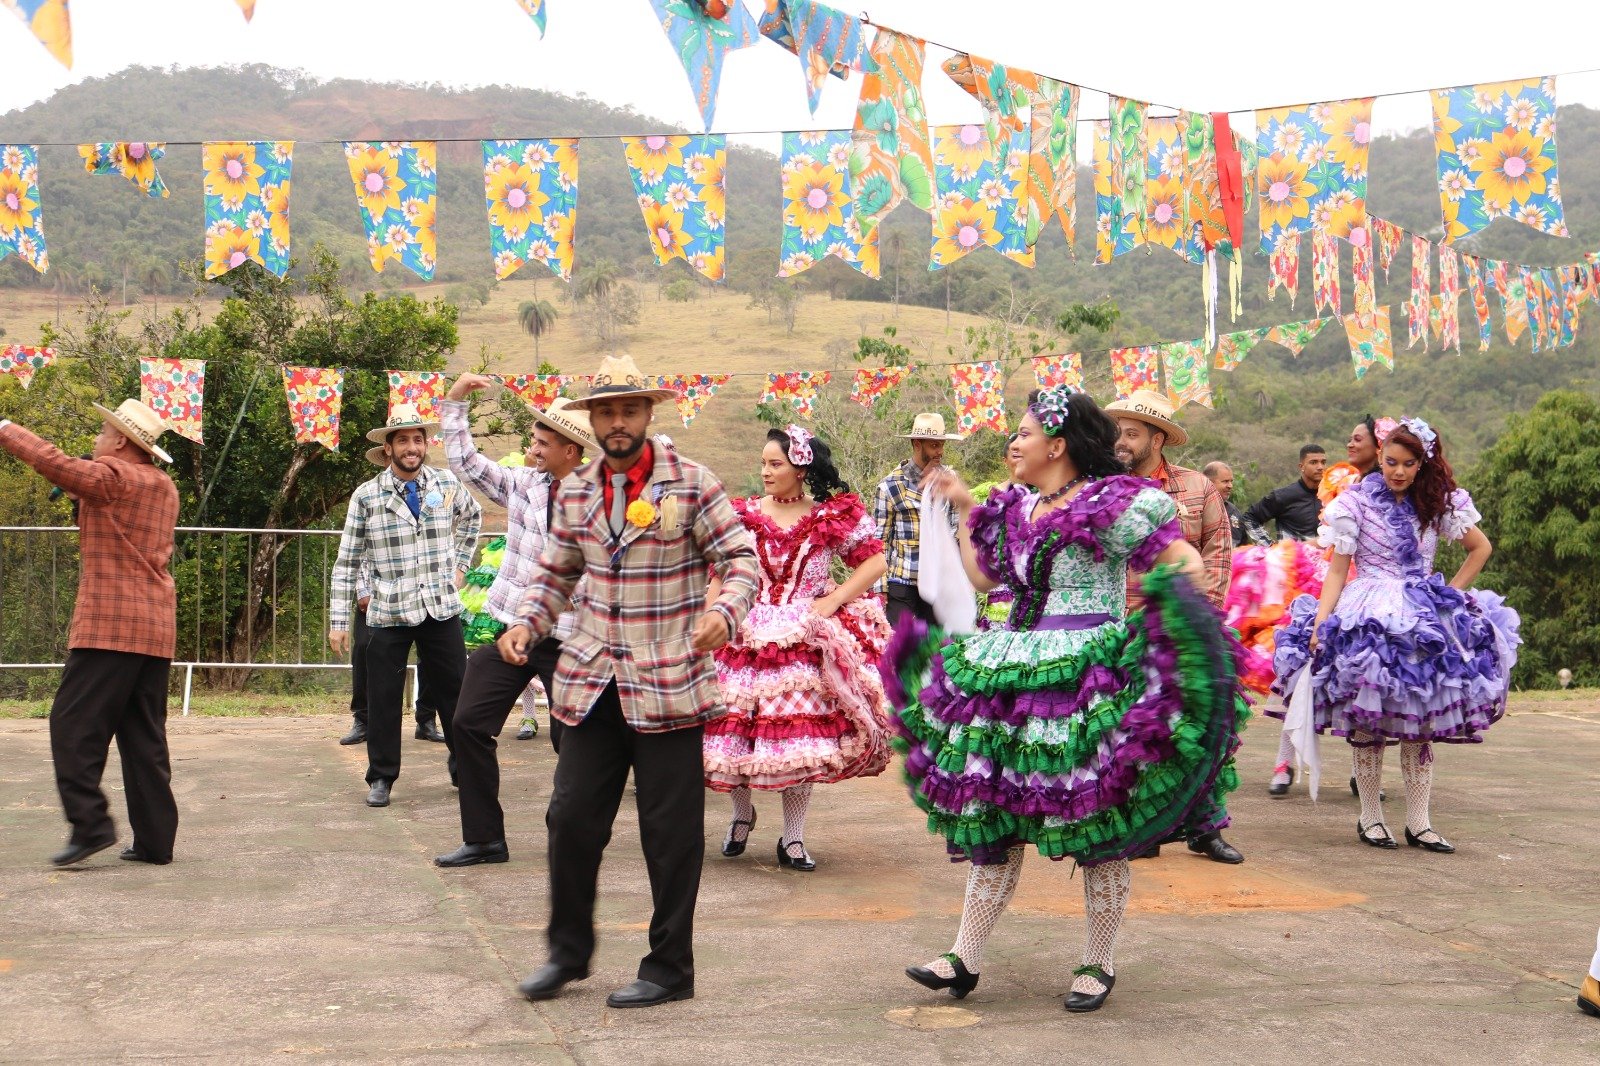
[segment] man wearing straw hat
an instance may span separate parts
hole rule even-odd
[[[337,655],[349,652],[351,602],[359,572],[368,567],[372,594],[366,610],[368,693],[368,807],[386,807],[401,764],[400,721],[406,664],[413,644],[449,747],[453,747],[450,726],[466,662],[459,592],[472,561],[482,508],[451,472],[425,466],[429,435],[439,424],[423,420],[414,406],[402,403],[393,407],[386,425],[368,432],[368,439],[377,443],[388,464],[383,472],[358,487],[351,499],[331,582],[329,645]],[[453,781],[455,776],[453,751],[448,760]]]
[[[1174,408],[1165,395],[1149,390],[1136,390],[1130,396],[1107,404],[1104,410],[1118,422],[1119,433],[1116,453],[1132,474],[1157,482],[1175,502],[1184,538],[1201,553],[1206,581],[1202,592],[1221,611],[1231,576],[1232,534],[1222,496],[1213,482],[1199,471],[1181,467],[1166,460],[1163,449],[1168,445],[1180,447],[1190,442],[1187,432],[1174,421]],[[1225,808],[1195,809],[1186,836],[1189,850],[1220,863],[1235,864],[1245,861],[1241,853],[1221,837],[1221,829],[1229,823]],[[1142,601],[1138,578],[1130,574],[1128,585],[1128,610],[1136,609]],[[1159,851],[1159,844],[1144,855],[1134,857],[1154,857]]]
[[[898,626],[902,618],[909,614],[929,624],[937,623],[932,606],[922,599],[918,591],[921,531],[920,526],[921,482],[928,469],[942,464],[946,441],[961,440],[959,435],[946,433],[943,417],[936,413],[920,413],[915,416],[911,432],[900,436],[912,442],[912,456],[881,481],[875,496],[874,515],[885,550],[887,568],[883,587],[886,597],[888,619],[892,626]]]
[[[600,453],[582,413],[570,410],[570,401],[558,397],[546,411],[532,411],[536,424],[523,468],[507,468],[484,457],[472,443],[467,396],[494,383],[483,375],[463,374],[453,384],[442,407],[448,461],[459,477],[507,510],[506,550],[501,565],[488,594],[485,608],[502,625],[513,623],[546,542],[559,485],[578,467],[586,449],[592,454]],[[528,663],[518,667],[504,661],[493,644],[480,647],[470,655],[454,721],[462,833],[462,847],[433,861],[442,868],[506,862],[509,858],[499,791],[497,740],[518,695],[530,687],[530,670],[550,697],[562,640],[573,631],[574,613],[563,612],[552,633],[531,650]],[[552,716],[551,738],[559,753],[561,724]]]
[[[176,639],[176,593],[169,567],[180,500],[171,478],[153,464],[172,460],[155,442],[168,428],[157,413],[140,401],[127,399],[114,411],[94,403],[103,420],[89,460],[74,458],[10,420],[0,419],[0,445],[79,502],[80,582],[68,640],[69,652],[48,720],[56,782],[71,833],[66,847],[50,859],[57,867],[75,864],[116,843],[116,830],[100,785],[112,738],[117,742],[133,839],[120,858],[159,865],[171,862],[179,818],[172,790],[166,727],[168,676]]]
[[[594,913],[598,872],[631,768],[654,909],[646,954],[634,983],[608,996],[611,1007],[644,1007],[694,996],[693,922],[704,855],[703,726],[725,711],[711,653],[728,641],[751,607],[759,581],[755,545],[714,474],[648,437],[654,405],[675,395],[645,379],[628,355],[604,359],[587,397],[567,406],[586,413],[604,456],[561,484],[548,542],[514,623],[498,641],[505,662],[525,669],[508,680],[507,693],[528,677],[529,653],[553,630],[581,577],[588,582],[572,634],[564,641],[554,680],[552,715],[565,724],[546,821],[551,904],[548,961],[518,986],[529,1000],[549,999],[588,975],[595,947]],[[714,575],[722,580],[714,599],[707,593]]]

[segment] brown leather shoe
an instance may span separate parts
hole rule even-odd
[[[1583,1012],[1594,1017],[1600,1018],[1600,981],[1591,975],[1586,974],[1577,1000],[1578,1005]]]

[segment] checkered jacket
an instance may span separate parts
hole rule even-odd
[[[884,577],[874,590],[886,595],[889,584],[901,584],[916,590],[920,553],[920,508],[922,497],[919,486],[924,471],[907,459],[880,483],[875,494],[873,513],[883,545],[887,569]],[[955,533],[956,519],[951,509],[951,530]]]
[[[329,626],[334,631],[349,630],[352,598],[364,562],[368,568],[372,591],[365,622],[373,627],[414,626],[429,618],[440,620],[456,617],[463,610],[456,587],[457,573],[470,567],[481,519],[481,507],[452,473],[423,465],[416,479],[422,502],[420,519],[413,517],[405,501],[404,485],[389,468],[357,488],[351,499],[331,582]]]
[[[1205,573],[1204,594],[1219,611],[1223,606],[1230,581],[1233,537],[1223,498],[1213,483],[1198,471],[1164,463],[1153,479],[1174,501],[1185,540],[1197,549],[1202,557]],[[1142,593],[1138,592],[1139,576],[1130,572],[1128,586],[1128,607],[1130,611],[1142,603]]]
[[[555,519],[538,568],[517,613],[536,641],[548,634],[581,577],[589,583],[573,632],[564,642],[554,679],[552,714],[563,723],[578,725],[614,678],[628,725],[643,733],[694,727],[725,713],[712,655],[692,651],[691,631],[705,610],[709,580],[714,572],[723,582],[714,606],[735,633],[754,599],[759,581],[755,543],[713,473],[659,444],[654,450],[654,464],[639,500],[653,504],[656,512],[647,528],[629,524],[619,538],[613,537],[603,505],[603,460],[590,463],[561,482]]]
[[[168,659],[174,657],[176,637],[176,598],[174,581],[169,571],[180,499],[168,473],[151,464],[126,461],[110,456],[92,460],[76,459],[19,425],[0,425],[0,446],[79,499],[80,582],[69,631],[68,648],[111,650]]]

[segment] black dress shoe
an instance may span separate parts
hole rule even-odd
[[[780,840],[777,845],[777,857],[780,867],[788,867],[803,872],[815,871],[816,863],[805,851],[803,841],[794,841],[787,844]],[[797,847],[801,850],[799,857],[792,856],[788,850],[791,847]]]
[[[370,807],[387,807],[390,802],[391,785],[388,781],[381,779],[372,783],[365,803]]]
[[[63,867],[75,864],[84,860],[101,851],[114,845],[116,841],[113,837],[102,842],[84,844],[69,842],[65,848],[51,856],[50,861],[55,867]]]
[[[1423,830],[1423,834],[1433,833],[1435,840],[1425,840],[1421,839],[1422,834],[1413,834],[1407,826],[1404,832],[1407,845],[1413,847],[1418,847],[1433,852],[1445,854],[1454,853],[1456,849],[1446,841],[1443,837],[1430,827]]]
[[[1375,823],[1370,826],[1364,826],[1358,819],[1358,838],[1367,845],[1384,849],[1397,849],[1398,845],[1383,823]],[[1368,834],[1375,830],[1381,830],[1382,836]]]
[[[531,1001],[545,1000],[556,997],[566,984],[586,979],[588,975],[587,971],[564,967],[551,963],[546,963],[518,984],[518,993]]]
[[[167,865],[172,861],[171,857],[159,858],[152,856],[147,853],[135,843],[119,853],[119,859],[126,861],[139,862],[155,865]]]
[[[495,863],[504,863],[509,861],[509,852],[504,840],[485,843],[464,843],[453,852],[436,857],[433,861],[437,867],[462,867],[480,864]]]
[[[936,991],[947,990],[956,999],[963,999],[976,987],[980,974],[969,972],[960,957],[953,953],[947,953],[942,956],[951,966],[955,975],[947,978],[937,973],[929,967],[921,966],[908,967],[905,971],[906,975],[919,984]]]
[[[1074,991],[1069,994],[1063,1005],[1066,1011],[1076,1013],[1088,1013],[1099,1009],[1108,997],[1115,983],[1115,976],[1094,965],[1087,965],[1074,970],[1073,977],[1084,975],[1092,977],[1104,985],[1104,990],[1096,994],[1083,993]]]
[[[1239,864],[1244,862],[1244,855],[1222,838],[1220,832],[1211,832],[1190,840],[1187,846],[1190,851],[1204,856],[1213,861],[1228,864]]]
[[[366,727],[359,723],[354,723],[348,733],[339,739],[339,744],[348,746],[365,743],[367,739]]]
[[[445,743],[446,739],[436,722],[431,722],[424,723],[418,723],[414,734],[416,739],[439,743]]]
[[[692,979],[674,988],[665,987],[639,978],[629,985],[610,994],[607,998],[607,1006],[616,1008],[648,1007],[663,1003],[690,999],[694,998],[694,985]]]
[[[749,838],[757,819],[757,814],[752,810],[752,816],[750,820],[734,819],[731,823],[728,834],[722,846],[721,853],[724,857],[737,857],[745,852]],[[742,825],[747,828],[743,839],[735,840],[736,828]]]
[[[1151,859],[1158,858],[1160,854],[1161,844],[1152,844],[1146,848],[1129,856],[1129,860]]]

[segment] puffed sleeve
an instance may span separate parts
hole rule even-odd
[[[884,552],[884,544],[879,538],[879,529],[871,514],[858,505],[856,522],[846,535],[839,549],[839,555],[847,566],[854,569],[872,557]]]
[[[1481,522],[1482,517],[1466,490],[1458,488],[1451,495],[1445,513],[1441,516],[1439,530],[1441,538],[1455,542],[1461,541],[1469,530]]]
[[[1327,504],[1322,513],[1318,531],[1318,543],[1325,548],[1331,547],[1335,553],[1352,557],[1356,551],[1360,519],[1359,493],[1346,491]]]
[[[1100,535],[1101,542],[1112,557],[1125,560],[1134,570],[1145,570],[1154,565],[1155,560],[1172,542],[1183,538],[1176,505],[1166,492],[1152,487],[1141,487],[1117,517]]]

